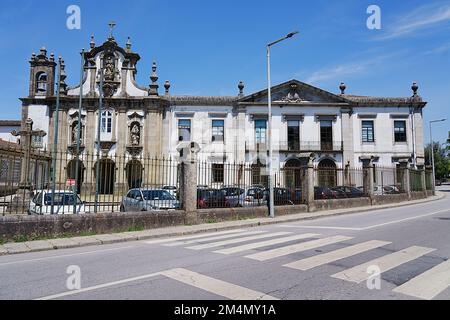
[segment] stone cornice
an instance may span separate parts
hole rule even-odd
[[[232,106],[238,101],[238,97],[226,96],[168,96],[169,101],[171,106],[187,105],[210,106]]]

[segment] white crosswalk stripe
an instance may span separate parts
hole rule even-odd
[[[442,292],[450,286],[450,260],[448,260],[440,264],[416,277],[402,285],[393,290],[395,292],[404,294],[410,296],[427,300],[431,300]]]
[[[186,284],[209,292],[232,300],[278,300],[278,299],[266,294],[246,288],[213,278],[206,276],[184,269],[173,269],[171,270],[161,272],[162,275]]]
[[[216,242],[206,244],[202,244],[194,246],[188,247],[188,249],[195,250],[201,250],[206,249],[223,246],[233,244],[240,243],[248,241],[257,240],[261,239],[266,238],[281,236],[292,234],[291,232],[278,232],[274,233],[269,233],[260,235],[245,237],[240,238],[236,239],[227,240]]]
[[[247,231],[246,229],[238,229],[236,230],[231,230],[212,233],[207,233],[198,235],[186,236],[177,237],[171,238],[158,239],[156,240],[144,241],[144,243],[149,244],[160,244],[172,242],[188,240],[193,239],[197,239],[210,237],[213,235],[219,235],[232,234],[239,233]]]
[[[352,237],[342,236],[334,236],[332,237],[310,241],[283,247],[266,251],[261,252],[254,254],[246,256],[246,257],[251,259],[260,261],[264,261],[288,255],[295,253],[309,250],[328,245],[349,240],[353,239]]]
[[[415,246],[409,248],[378,258],[371,261],[354,267],[343,271],[336,274],[332,275],[333,278],[344,280],[351,282],[360,283],[368,279],[371,275],[368,271],[369,266],[376,266],[380,269],[381,273],[388,271],[397,267],[403,264],[416,259],[431,252],[435,251],[435,249],[428,248]]]
[[[280,244],[292,241],[304,239],[311,238],[318,236],[320,234],[308,233],[307,234],[297,235],[287,237],[279,238],[272,240],[248,244],[229,248],[215,251],[213,252],[223,254],[229,255],[227,254],[233,254],[250,250],[264,247],[273,245]]]
[[[169,247],[187,245],[200,242],[204,242],[211,241],[220,240],[238,237],[239,236],[244,236],[266,233],[265,231],[252,231],[250,232],[236,233],[219,236],[210,237],[191,240],[172,242],[163,245],[166,246],[171,246]]]
[[[390,244],[392,242],[373,240],[337,250],[330,252],[314,256],[302,260],[296,261],[283,266],[304,271],[308,270],[330,263],[362,253],[371,250]]]

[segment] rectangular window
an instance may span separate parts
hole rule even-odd
[[[255,120],[255,137],[256,143],[266,143],[267,141],[267,120]]]
[[[320,130],[321,146],[321,150],[324,151],[329,151],[333,150],[333,138],[332,121],[325,120],[321,120],[323,121],[320,121]]]
[[[406,130],[406,121],[394,121],[394,138],[395,142],[405,142],[407,141]]]
[[[213,120],[212,123],[212,141],[215,142],[215,141],[219,142],[223,142],[224,140],[224,120]]]
[[[374,121],[362,121],[362,142],[370,143],[375,141],[374,136]]]
[[[178,123],[179,141],[190,141],[191,139],[191,120],[187,119],[180,119]]]
[[[300,150],[300,122],[298,121],[288,121],[288,150],[291,151],[296,151]]]
[[[212,177],[213,183],[223,183],[224,181],[224,165],[222,164],[212,164]]]

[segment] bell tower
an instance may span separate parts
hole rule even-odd
[[[32,97],[38,96],[47,97],[53,96],[55,90],[54,86],[55,82],[55,73],[56,65],[55,58],[53,53],[47,58],[47,51],[44,46],[40,51],[39,56],[33,53],[30,62],[30,77],[29,96]]]

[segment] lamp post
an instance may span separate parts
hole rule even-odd
[[[286,36],[271,43],[267,44],[267,68],[268,90],[268,133],[269,155],[269,214],[271,218],[275,218],[274,201],[274,184],[273,165],[272,161],[273,161],[272,131],[272,109],[271,86],[271,72],[270,55],[270,51],[272,46],[287,39],[291,38],[298,33],[298,30],[290,33]]]
[[[432,172],[432,176],[433,186],[432,184],[433,189],[433,193],[435,193],[436,180],[435,177],[435,172],[434,153],[434,143],[432,135],[432,124],[434,123],[443,122],[447,120],[448,119],[441,119],[437,120],[434,120],[430,121],[430,133],[431,151],[431,158]]]

